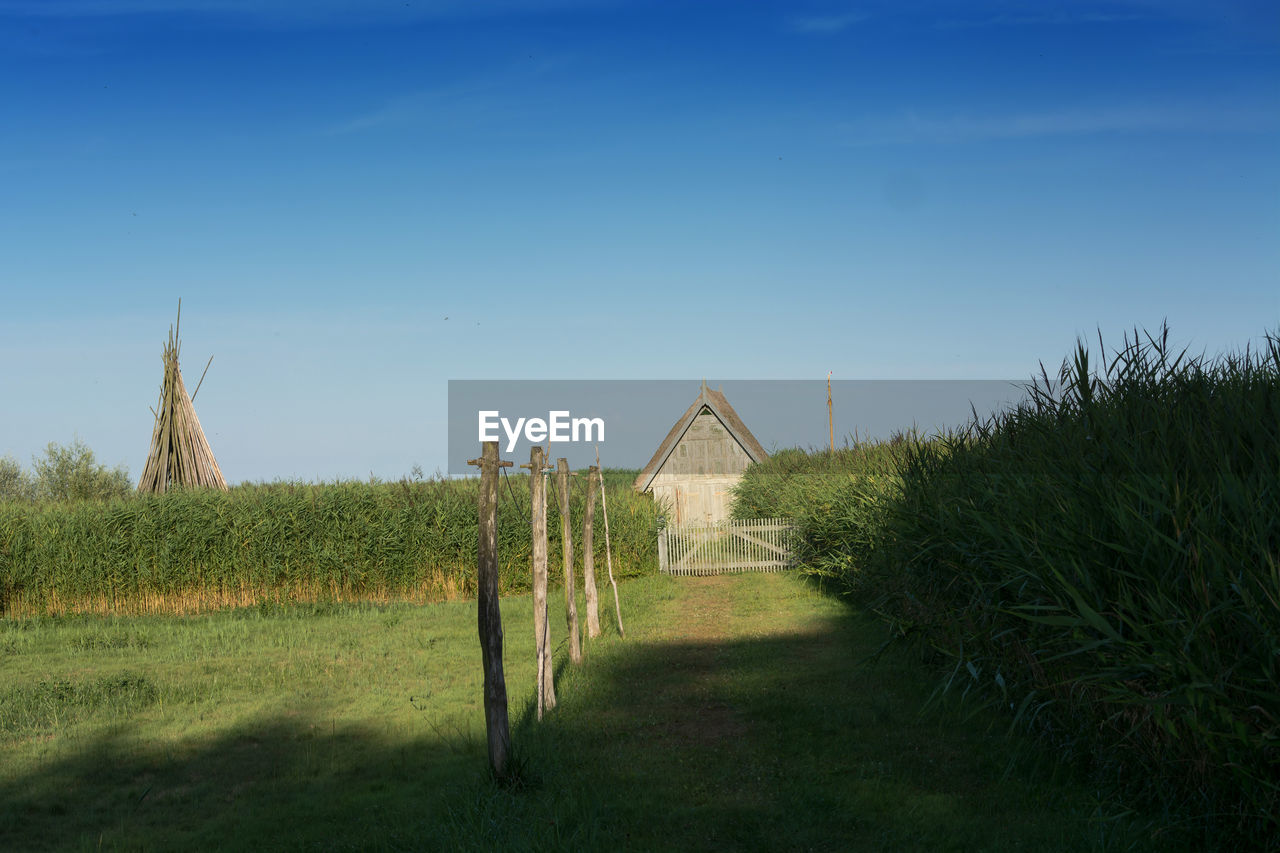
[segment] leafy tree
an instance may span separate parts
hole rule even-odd
[[[0,457],[0,501],[19,500],[31,500],[34,495],[34,483],[31,477],[22,467],[18,461],[11,456]]]
[[[48,444],[43,458],[32,458],[35,473],[34,496],[37,500],[62,501],[87,500],[104,500],[131,495],[132,486],[127,470],[123,465],[110,469],[96,461],[93,451],[77,438],[70,446],[62,446],[54,442]]]

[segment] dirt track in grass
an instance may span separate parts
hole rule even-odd
[[[658,684],[650,696],[647,710],[656,716],[667,716],[666,737],[683,745],[717,748],[727,741],[745,735],[747,727],[729,705],[717,698],[718,686],[722,676],[722,651],[717,644],[730,638],[728,627],[732,613],[731,576],[686,578],[678,618],[672,628],[669,663],[674,677]]]

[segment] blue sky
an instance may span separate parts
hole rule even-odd
[[[1280,327],[1280,8],[1269,2],[755,2],[251,0],[0,0],[0,453],[26,462],[49,441],[85,440],[104,462],[141,473],[161,374],[160,351],[181,296],[184,369],[190,387],[215,356],[195,406],[229,480],[391,476],[444,466],[446,383],[451,378],[914,378],[973,379],[1030,376],[1041,360],[1055,366],[1081,335],[1117,342],[1126,330],[1169,322],[1174,339],[1199,351],[1235,350]]]

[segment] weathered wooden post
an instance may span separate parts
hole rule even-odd
[[[664,526],[658,533],[658,538],[657,542],[659,561],[659,567],[661,571],[667,571],[669,567],[668,546],[668,540],[669,528]]]
[[[598,466],[590,466],[588,470],[586,504],[583,525],[583,541],[584,583],[587,612],[586,617],[588,639],[594,639],[600,635],[598,596],[595,579],[593,530],[597,487]]]
[[[537,719],[542,720],[544,712],[556,706],[549,627],[547,592],[548,582],[548,542],[546,522],[546,497],[543,473],[545,469],[545,452],[541,446],[535,446],[531,448],[530,464],[520,466],[530,468],[532,543],[532,567],[536,661],[536,688]]]
[[[467,463],[481,467],[481,485],[478,502],[478,628],[481,645],[484,674],[484,702],[490,766],[496,778],[505,780],[510,746],[507,698],[503,665],[503,634],[501,621],[496,533],[496,516],[499,469],[513,463],[500,461],[497,441],[483,442],[482,456]]]
[[[578,664],[582,661],[581,639],[576,601],[570,505],[569,480],[570,474],[567,458],[562,457],[557,460],[557,488],[562,530],[562,548],[564,568],[566,607],[566,617],[570,642],[570,658],[573,663]]]

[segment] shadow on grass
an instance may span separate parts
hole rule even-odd
[[[913,663],[890,655],[871,665],[854,666],[878,645],[878,628],[852,614],[829,620],[808,633],[751,637],[723,642],[598,642],[588,647],[585,665],[560,669],[557,708],[540,724],[523,698],[512,702],[513,742],[523,784],[502,787],[487,780],[481,732],[432,732],[398,740],[383,732],[338,726],[303,716],[265,718],[243,728],[172,745],[141,742],[122,725],[64,759],[0,787],[0,849],[144,848],[237,849],[909,850],[1100,849],[1142,840],[1129,824],[1091,822],[1089,798],[1031,750],[1016,755],[1000,732],[948,710],[919,714],[929,684]]]
[[[273,717],[212,735],[159,744],[141,741],[123,723],[62,759],[42,764],[38,771],[0,786],[0,850],[76,849],[346,849],[369,846],[386,849],[421,849],[422,819],[450,785],[480,786],[485,751],[473,736],[431,733],[401,741],[380,732],[298,717]]]

